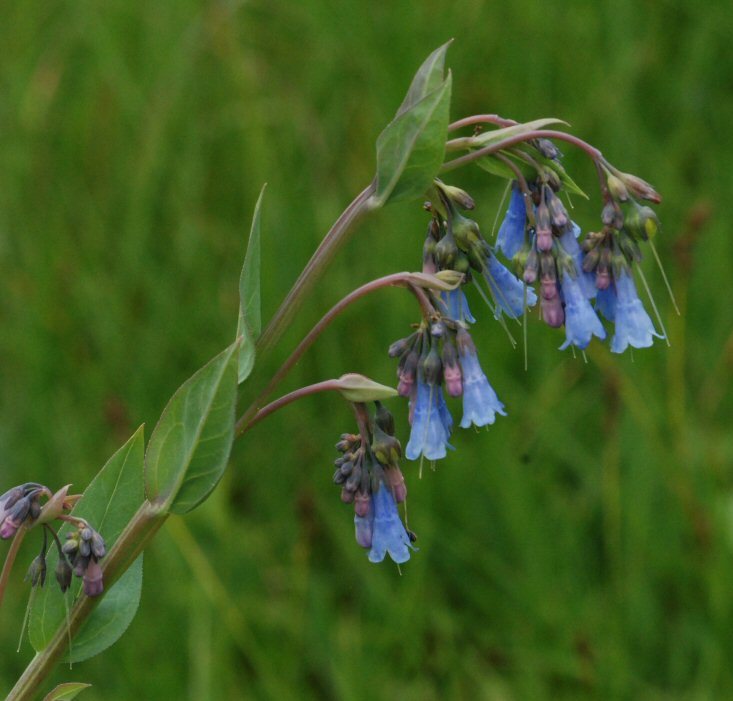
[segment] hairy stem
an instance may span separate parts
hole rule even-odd
[[[64,626],[60,626],[46,648],[35,655],[7,697],[5,701],[31,701],[44,681],[68,647],[69,639],[73,637],[94,609],[101,598],[86,597],[83,593],[70,610],[68,619],[69,631]],[[168,517],[157,504],[146,501],[131,520],[119,537],[103,562],[105,584],[108,589],[129,567],[146,546]]]
[[[338,218],[324,238],[290,290],[257,342],[257,352],[267,352],[275,344],[292,320],[305,298],[341,245],[347,240],[350,230],[361,217],[376,206],[369,200],[376,189],[373,182],[359,194]]]

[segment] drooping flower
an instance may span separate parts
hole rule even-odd
[[[524,236],[526,220],[526,209],[523,195],[517,182],[513,182],[509,205],[505,216],[498,233],[496,243],[496,248],[501,251],[510,261],[524,244]]]
[[[416,392],[411,402],[412,424],[410,438],[405,451],[406,457],[411,460],[416,460],[423,456],[430,461],[445,458],[452,425],[452,419],[444,399],[442,389],[439,385],[429,385],[419,372]]]
[[[589,299],[596,297],[597,291],[594,275],[583,270],[583,253],[576,238],[580,235],[580,228],[576,223],[571,221],[571,226],[563,232],[559,239],[560,246],[572,259],[575,266],[576,275],[584,294]]]
[[[644,348],[653,345],[653,337],[661,338],[665,337],[657,332],[639,297],[633,280],[625,268],[615,280],[615,303],[609,299],[609,304],[615,323],[615,331],[611,345],[611,351],[615,353],[622,353],[629,345],[635,348]]]
[[[522,316],[524,309],[526,296],[526,304],[529,308],[536,304],[537,298],[533,289],[527,286],[507,269],[491,252],[487,259],[487,267],[484,271],[484,276],[490,288],[496,304],[494,316],[498,319],[503,311],[511,318],[518,318]]]
[[[449,318],[458,321],[463,321],[474,324],[476,321],[470,310],[465,294],[460,286],[457,289],[441,293],[441,296],[446,305]]]
[[[395,500],[390,489],[381,481],[377,493],[372,496],[373,518],[371,548],[369,555],[369,560],[376,563],[382,562],[387,552],[395,563],[400,564],[409,560],[411,543],[410,538],[400,518]]]
[[[601,339],[605,338],[606,334],[602,324],[595,311],[584,294],[580,281],[569,274],[565,272],[561,284],[561,290],[565,306],[565,318],[566,340],[560,347],[561,351],[572,344],[581,349],[586,349],[593,335]]]
[[[504,406],[489,383],[479,363],[474,344],[466,331],[462,329],[458,333],[458,340],[459,354],[463,376],[463,416],[460,424],[462,428],[469,428],[472,424],[478,427],[494,424],[496,414],[506,415]]]

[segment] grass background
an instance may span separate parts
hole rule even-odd
[[[375,137],[394,113],[416,67],[434,47],[455,36],[448,61],[454,72],[453,117],[492,111],[521,120],[560,116],[622,168],[650,179],[665,196],[659,245],[684,315],[676,318],[650,261],[645,264],[673,344],[616,357],[594,342],[586,364],[556,350],[561,336],[538,324],[531,324],[529,372],[474,297],[481,361],[510,414],[485,433],[459,432],[454,453],[420,481],[409,464],[410,520],[422,547],[400,575],[392,565],[372,566],[354,542],[351,514],[331,484],[332,444],[353,420],[331,397],[315,398],[273,416],[237,446],[226,479],[208,503],[185,520],[171,519],[148,552],[141,610],[125,637],[105,654],[49,681],[84,680],[95,685],[83,698],[94,699],[554,699],[733,699],[733,435],[730,430],[733,358],[730,218],[733,103],[730,6],[725,2],[534,2],[368,3],[327,0],[26,1],[0,5],[0,474],[3,486],[33,480],[83,486],[142,421],[150,430],[175,387],[231,339],[236,325],[237,279],[254,201],[264,181],[263,316],[270,316],[330,223],[373,174]],[[317,317],[346,291],[376,276],[418,266],[426,218],[417,205],[397,205],[371,217],[344,250],[262,372],[272,371]],[[355,369],[389,384],[395,369],[385,350],[417,317],[413,302],[398,291],[384,291],[346,313],[291,375],[289,388]],[[0,623],[0,688],[8,689],[32,655],[28,647],[14,653],[27,593],[18,576],[36,549],[26,545]],[[468,170],[453,179],[477,198],[476,219],[489,231],[503,185]],[[584,229],[597,226],[599,205],[589,162],[567,149],[566,166],[593,197],[577,204],[574,216]],[[401,436],[406,437],[405,407],[394,401]]]

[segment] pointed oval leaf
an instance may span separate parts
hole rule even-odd
[[[237,336],[243,339],[239,350],[238,373],[238,383],[244,382],[251,372],[254,366],[256,351],[255,346],[261,332],[260,254],[261,249],[260,236],[261,207],[266,183],[261,190],[255,206],[246,253],[239,281],[239,299],[240,299]]]
[[[443,162],[449,117],[451,89],[451,77],[450,72],[446,79],[435,89],[398,116],[386,127],[377,139],[377,164],[376,187],[373,203],[378,207],[388,202],[414,198],[423,195],[437,174]]]
[[[144,434],[142,425],[136,432],[109,460],[87,488],[71,513],[85,519],[102,534],[109,550],[143,501]],[[73,661],[87,659],[109,647],[122,635],[133,619],[139,603],[142,577],[142,556],[109,590],[75,637],[69,657]],[[51,548],[47,557],[49,580],[44,588],[37,592],[36,599],[30,613],[29,634],[32,645],[38,651],[44,649],[59,627],[66,627],[66,607],[64,599],[52,576],[58,561],[57,549]],[[71,607],[73,597],[81,594],[81,580],[75,578],[67,595]],[[72,527],[66,523],[58,533],[62,542]]]
[[[425,60],[416,73],[401,105],[396,114],[397,117],[407,111],[428,94],[437,89],[443,83],[445,57],[447,50],[453,40],[451,39],[431,53]]]
[[[70,701],[76,697],[83,690],[90,687],[92,685],[87,683],[70,682],[58,685],[57,687],[44,697],[43,701]]]
[[[473,146],[480,148],[485,147],[493,143],[497,143],[506,139],[523,134],[542,129],[547,126],[560,124],[568,126],[565,121],[555,118],[544,118],[484,132],[470,139]]]
[[[163,505],[175,513],[186,513],[204,501],[219,481],[226,467],[234,436],[234,429],[239,341],[237,341],[203,367],[179,388],[169,402],[151,436],[145,457],[145,484],[148,498]]]

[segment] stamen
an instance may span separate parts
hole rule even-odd
[[[642,270],[640,266],[636,266],[640,279],[641,279],[648,296],[655,315],[659,324],[668,347],[672,347],[665,327],[647,282]]]
[[[656,248],[651,238],[647,240],[653,254],[669,295],[670,299],[677,314],[679,317],[681,313],[676,302],[676,300],[672,290]]]
[[[527,284],[524,282],[523,289],[523,340],[524,362],[524,369],[526,373],[528,370],[528,350],[527,311]]]
[[[494,221],[491,230],[490,236],[493,237],[495,236],[496,228],[501,211],[503,211],[503,206],[506,200],[507,195],[511,187],[511,181],[508,181],[502,195],[501,199],[499,203]]]

